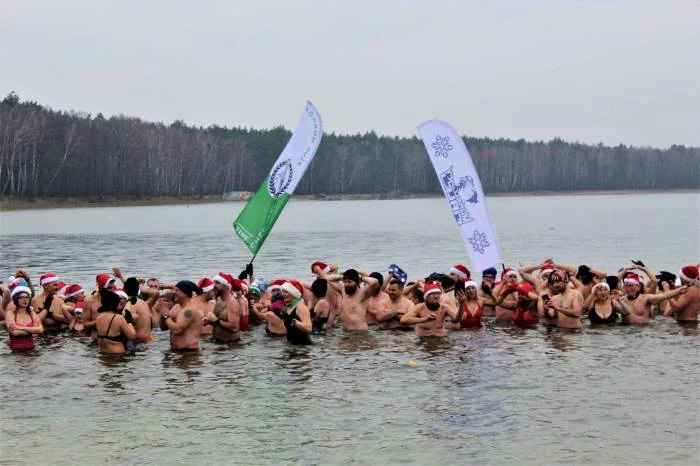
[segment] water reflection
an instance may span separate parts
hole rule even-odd
[[[573,338],[579,331],[573,331],[551,328],[547,328],[546,331],[544,340],[549,343],[551,347],[561,352],[567,352],[581,349],[579,345]]]
[[[339,332],[339,338],[337,342],[337,347],[341,354],[348,354],[359,353],[377,348],[377,341],[375,336],[368,332],[347,332],[345,333]]]
[[[422,351],[427,354],[428,359],[444,355],[450,352],[454,345],[450,338],[442,337],[436,337],[428,336],[418,338],[417,346]]]

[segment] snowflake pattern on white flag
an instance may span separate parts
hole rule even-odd
[[[436,135],[435,139],[431,146],[434,150],[436,156],[447,158],[450,152],[453,148],[449,141],[449,136],[443,137],[439,135]]]
[[[469,239],[469,241],[471,244],[473,251],[483,255],[485,251],[490,245],[488,238],[486,234],[475,230],[473,234]]]

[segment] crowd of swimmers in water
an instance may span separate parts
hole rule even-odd
[[[125,277],[119,268],[97,275],[94,291],[88,292],[80,285],[67,283],[51,272],[40,275],[37,290],[26,271],[18,269],[8,284],[1,284],[0,318],[9,332],[8,341],[11,351],[30,351],[35,349],[37,334],[69,332],[91,338],[102,353],[123,353],[135,345],[153,342],[153,330],[169,331],[171,350],[198,351],[202,337],[223,343],[236,342],[259,329],[270,338],[286,338],[290,344],[312,345],[312,335],[338,327],[347,332],[366,332],[371,327],[389,331],[411,330],[419,337],[445,337],[449,332],[482,327],[483,317],[526,327],[544,326],[575,330],[585,325],[648,324],[652,318],[673,318],[680,322],[697,322],[700,305],[699,263],[686,265],[676,274],[664,271],[656,274],[641,261],[634,261],[613,275],[585,265],[574,267],[547,259],[540,263],[497,271],[494,267],[482,271],[480,284],[475,280],[467,266],[456,264],[444,273],[434,273],[423,279],[408,282],[408,275],[399,265],[391,264],[385,274],[361,272],[351,268],[339,275],[337,266],[318,261],[311,264],[314,281],[283,279],[270,281],[254,278],[252,263],[236,276],[222,272],[195,282],[184,280],[168,285],[155,278]]]

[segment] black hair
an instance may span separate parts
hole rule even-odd
[[[418,287],[411,289],[411,294],[413,298],[417,300],[418,302],[422,303],[425,301],[423,293]]]
[[[117,312],[118,306],[120,302],[120,298],[117,294],[104,288],[99,290],[100,299],[101,305],[97,312],[99,313],[104,312]]]
[[[377,272],[371,272],[369,276],[373,278],[377,279],[378,282],[380,287],[383,285],[384,279],[383,275],[381,273]]]
[[[347,269],[343,274],[343,279],[346,280],[350,280],[355,282],[359,284],[361,280],[360,275],[358,271],[354,269]]]
[[[326,297],[327,291],[327,287],[328,287],[326,279],[320,279],[320,278],[311,283],[311,288],[312,292],[316,298],[322,298]]]
[[[395,285],[399,287],[399,289],[403,289],[404,287],[404,285],[402,281],[397,279],[392,279],[389,281],[389,285]]]
[[[131,304],[135,304],[137,301],[137,297],[139,293],[140,288],[138,279],[134,277],[128,277],[124,283],[124,290],[128,297]]]

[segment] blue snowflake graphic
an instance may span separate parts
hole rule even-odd
[[[485,251],[490,245],[487,238],[486,234],[475,230],[471,238],[468,239],[474,251],[479,253],[483,255]]]
[[[449,136],[441,137],[440,135],[436,135],[435,141],[431,145],[435,152],[435,156],[441,156],[447,158],[449,153],[453,148],[449,141]]]

